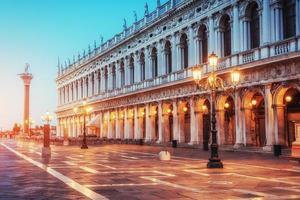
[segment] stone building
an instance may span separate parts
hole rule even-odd
[[[140,21],[135,17],[135,22],[129,27],[124,20],[123,31],[108,40],[80,55],[64,67],[60,66],[56,80],[58,97],[57,116],[58,120],[57,131],[58,136],[77,137],[82,134],[83,117],[74,113],[72,109],[85,99],[94,109],[87,119],[97,124],[96,129],[89,129],[89,134],[94,134],[102,138],[131,139],[143,139],[148,142],[165,143],[175,139],[181,144],[207,146],[210,136],[210,112],[211,104],[209,91],[197,88],[192,75],[193,67],[201,65],[204,79],[212,69],[207,64],[208,54],[215,52],[219,58],[217,74],[224,79],[225,88],[217,91],[216,107],[217,111],[218,144],[223,145],[230,145],[234,147],[251,146],[269,150],[276,143],[289,148],[295,139],[294,122],[300,121],[300,0],[170,0],[163,5],[157,0],[157,9],[150,13],[146,4],[144,16]],[[236,87],[232,87],[230,73],[234,69],[238,69],[241,74],[240,82]]]

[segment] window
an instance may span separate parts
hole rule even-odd
[[[89,80],[87,76],[85,80],[86,84],[86,97],[90,96],[89,95]]]
[[[183,68],[187,68],[188,66],[188,48],[187,35],[185,34],[183,34],[180,39],[180,43],[181,55],[181,67]]]
[[[158,64],[157,53],[157,49],[154,47],[152,50],[151,54],[152,68],[152,77],[155,78],[158,76]]]
[[[296,15],[295,4],[295,0],[283,0],[282,5],[283,3],[283,21],[284,39],[292,37],[296,35]]]
[[[165,45],[165,61],[166,73],[171,73],[172,71],[172,56],[171,45],[170,41],[167,41]]]
[[[98,82],[98,94],[100,94],[101,90],[101,74],[99,69],[98,72],[98,80],[97,78]]]
[[[223,33],[223,51],[222,53],[224,57],[231,55],[231,29],[230,18],[228,15],[224,15],[221,22],[221,26]]]
[[[200,63],[205,63],[207,62],[208,54],[208,44],[207,29],[205,25],[201,25],[199,28],[198,32],[199,42],[199,59]]]
[[[105,86],[104,84],[105,89],[104,87],[105,93],[108,89],[108,74],[107,67],[105,67],[104,72]]]

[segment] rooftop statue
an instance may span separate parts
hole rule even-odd
[[[25,73],[29,73],[29,68],[30,66],[27,62],[25,65]]]

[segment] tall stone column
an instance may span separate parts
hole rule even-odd
[[[139,117],[138,108],[136,104],[134,107],[134,112],[133,110],[134,114],[134,120],[133,118],[134,122],[134,139],[140,139],[140,132],[139,121]]]
[[[120,125],[120,118],[119,114],[118,109],[115,109],[115,120],[116,134],[116,139],[120,139],[121,138]]]
[[[267,84],[269,85],[265,85],[265,119],[266,137],[266,145],[264,148],[264,150],[268,151],[272,150],[272,145],[274,145],[274,123],[274,111],[272,107],[272,103],[271,84]]]
[[[189,66],[193,66],[195,64],[194,60],[197,55],[193,54],[195,53],[194,50],[195,49],[194,34],[193,26],[191,24],[188,28],[188,53],[189,51],[188,56],[189,56],[188,60]]]
[[[243,119],[241,108],[242,108],[242,104],[241,99],[239,95],[238,91],[235,91],[234,96],[235,115],[235,121],[236,139],[234,147],[237,148],[238,148],[245,145],[245,138],[243,134],[242,127],[242,117]]]
[[[283,16],[282,7],[280,3],[277,3],[274,7],[274,29],[275,27],[274,33],[275,37],[275,41],[279,41],[283,39]]]
[[[178,122],[178,104],[177,99],[174,99],[172,103],[173,110],[172,115],[173,113],[173,132],[174,140],[179,140]]]
[[[99,88],[101,88],[100,92],[103,93],[106,91],[105,84],[105,71],[103,67],[101,70],[101,87]]]
[[[189,101],[190,107],[190,130],[191,136],[189,144],[191,145],[199,143],[198,142],[198,121],[196,120],[195,107],[194,97],[191,97]]]
[[[22,80],[23,80],[24,86],[24,105],[23,122],[23,133],[30,136],[30,132],[29,128],[30,122],[29,118],[30,112],[30,88],[31,80],[33,79],[33,75],[30,73],[29,72],[29,64],[26,64],[25,70],[24,73],[23,73],[19,75]]]
[[[172,37],[172,43],[171,47],[172,55],[172,72],[178,71],[177,70],[177,56],[178,58],[177,53],[177,36],[175,33]]]
[[[238,4],[236,1],[233,5],[233,38],[236,38],[233,41],[233,52],[234,54],[239,52],[240,50],[240,42],[241,40],[240,35],[239,18],[239,11]]]
[[[163,110],[162,103],[160,100],[158,103],[158,114],[157,112],[158,118],[158,135],[159,137],[157,142],[160,143],[162,143],[164,140],[163,132],[164,124]]]
[[[209,42],[208,46],[209,52],[208,50],[209,54],[214,51],[215,51],[215,38],[214,25],[214,21],[213,16],[210,16],[209,19],[209,32],[208,36]]]
[[[261,44],[265,45],[269,43],[270,43],[270,32],[271,28],[270,23],[270,0],[263,0],[263,4],[262,19],[262,42]]]
[[[145,119],[146,117],[145,124],[146,128],[145,131],[146,137],[146,141],[151,141],[151,131],[150,129],[151,125],[150,110],[150,105],[147,103],[145,106]]]
[[[224,127],[225,119],[225,112],[224,108],[222,109],[220,109],[216,110],[217,120],[217,125],[218,129],[217,127],[218,132],[217,133],[217,137],[218,141],[217,141],[219,145],[225,143],[225,134],[224,129],[225,125]]]

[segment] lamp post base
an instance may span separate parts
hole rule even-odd
[[[208,163],[207,164],[207,168],[223,168],[223,164],[219,158],[210,158]]]
[[[88,149],[88,148],[87,144],[82,144],[81,149]]]
[[[45,158],[51,157],[51,148],[49,147],[43,147],[42,150],[42,157],[44,158],[47,157]]]

